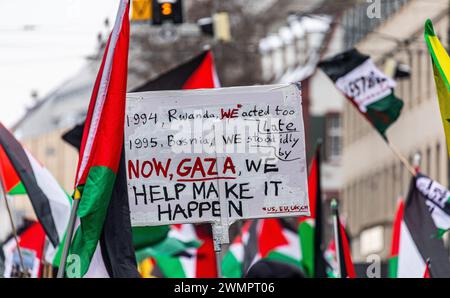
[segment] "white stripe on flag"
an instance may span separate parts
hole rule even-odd
[[[104,260],[101,251],[100,243],[98,243],[87,272],[84,277],[85,278],[108,278],[110,277],[105,266]]]
[[[288,244],[275,248],[275,252],[276,251],[292,258],[299,261],[301,259],[302,255],[301,256],[300,242],[298,237],[297,234],[291,231],[284,229],[283,234],[288,241]]]
[[[188,254],[192,254],[192,257],[182,257],[180,258],[180,262],[183,268],[184,273],[186,278],[196,278],[196,274],[197,260],[198,255],[197,248],[191,248],[186,250]]]
[[[48,199],[51,211],[51,215],[53,219],[59,238],[60,242],[62,241],[67,227],[70,215],[71,209],[70,199],[62,188],[48,170],[44,167],[26,150],[25,150],[36,180],[38,185]]]
[[[103,258],[101,251],[100,242],[98,242],[93,256],[89,264],[89,266],[88,270],[84,276],[74,276],[78,278],[80,277],[85,278],[108,278],[110,277],[107,271]],[[74,230],[76,232],[80,227],[80,219],[77,217]]]
[[[425,262],[420,254],[416,245],[412,238],[409,230],[404,221],[402,221],[401,225],[400,240],[398,256],[397,278],[422,278],[425,270]]]
[[[243,262],[244,258],[244,244],[240,242],[241,243],[234,243],[230,245],[229,249],[234,256],[237,261],[241,263]]]
[[[86,144],[83,153],[82,160],[76,182],[77,186],[87,166],[90,157],[90,153],[96,134],[102,111],[109,86],[110,77],[112,69],[112,65],[115,49],[120,33],[125,12],[129,1],[127,0],[121,0],[120,5],[113,30],[111,34],[110,42],[101,78],[90,125]]]
[[[388,77],[379,70],[371,59],[367,59],[366,61],[336,81],[335,86],[345,94],[353,99],[361,112],[366,113],[367,111],[367,106],[389,95],[396,84],[395,81]],[[385,78],[385,82],[378,82],[369,88],[367,80],[361,80],[366,77]]]

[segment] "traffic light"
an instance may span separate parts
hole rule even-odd
[[[171,22],[175,24],[179,24],[183,22],[182,4],[182,0],[153,0],[152,9],[153,7],[153,18],[152,23],[155,25],[160,25],[164,22]]]

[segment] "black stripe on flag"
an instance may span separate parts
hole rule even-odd
[[[244,276],[246,275],[255,258],[258,254],[259,250],[258,240],[259,236],[259,231],[258,229],[260,225],[260,220],[252,220],[251,224],[248,230],[248,239],[245,243],[243,238],[244,254],[242,265],[242,272]]]
[[[320,68],[328,75],[333,82],[335,82],[340,78],[344,76],[363,63],[371,57],[362,54],[354,48],[347,51],[339,54],[329,59],[324,60],[319,63],[318,66]]]
[[[348,252],[344,251],[344,247],[343,238],[340,220],[338,207],[337,209],[336,207],[335,211],[335,216],[338,221],[337,227],[338,226],[337,236],[338,240],[338,244],[337,244],[339,249],[337,257],[340,265],[340,277],[343,278],[347,278],[348,276],[347,264],[345,258],[345,254],[350,252]]]
[[[324,251],[322,246],[323,242],[323,229],[322,200],[321,175],[321,154],[322,146],[320,142],[316,149],[316,154],[315,156],[317,164],[317,173],[312,173],[317,175],[316,179],[317,183],[316,188],[315,211],[315,217],[314,240],[314,278],[325,278],[328,276],[326,271],[327,265],[326,261],[324,257]]]
[[[22,182],[33,207],[35,213],[47,236],[54,247],[57,247],[60,241],[54,220],[52,214],[50,204],[48,198],[38,184],[28,157],[22,146],[2,123],[0,123],[0,144],[4,150],[16,172]]]
[[[422,258],[425,265],[427,258],[431,258],[433,263],[430,269],[431,275],[434,277],[450,277],[450,265],[449,256],[442,239],[438,238],[438,230],[433,220],[426,204],[426,198],[416,186],[416,178],[412,177],[411,184],[405,206],[403,219]]]
[[[108,271],[109,276],[116,278],[141,278],[136,266],[135,250],[132,244],[132,231],[128,198],[127,193],[127,185],[125,159],[124,148],[122,150],[119,166],[106,216],[103,229],[100,240],[100,245],[104,258],[105,266]]]

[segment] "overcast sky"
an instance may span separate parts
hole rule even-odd
[[[112,0],[0,0],[0,121],[10,127],[24,112],[26,108],[32,105],[31,91],[36,90],[41,98],[81,68],[85,61],[85,57],[93,53],[96,48],[98,32],[104,31],[104,18],[109,18],[111,26],[113,24],[119,1]]]

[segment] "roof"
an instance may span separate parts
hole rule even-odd
[[[77,73],[74,76],[67,80],[52,92],[27,111],[23,117],[19,120],[13,128],[15,134],[19,139],[30,138],[59,129],[71,127],[85,118],[88,105],[98,69],[98,61],[90,61]]]

